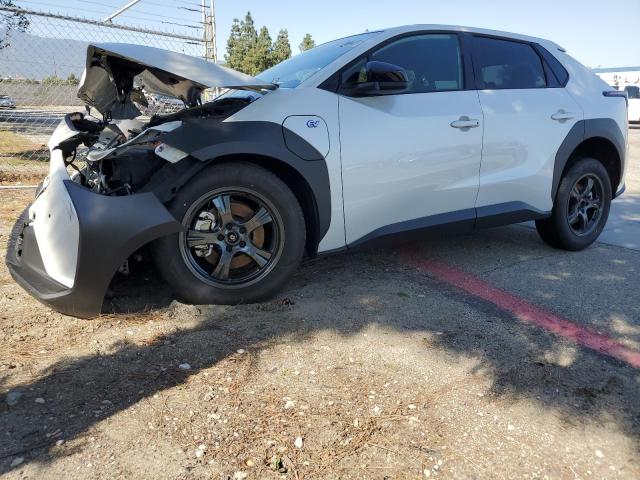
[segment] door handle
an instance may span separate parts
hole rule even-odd
[[[476,119],[471,119],[466,116],[461,116],[458,120],[451,122],[450,126],[454,128],[460,129],[467,130],[471,128],[476,128],[480,126],[480,121]]]
[[[555,114],[551,115],[551,119],[562,122],[565,121],[570,120],[574,118],[574,116],[572,113],[561,109],[557,112]]]

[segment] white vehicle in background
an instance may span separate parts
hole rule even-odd
[[[640,123],[640,85],[628,85],[621,89],[627,93],[628,99],[628,119],[630,123]]]

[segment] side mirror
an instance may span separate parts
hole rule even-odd
[[[371,61],[366,63],[363,70],[355,81],[348,79],[341,89],[344,94],[352,96],[385,95],[400,93],[408,88],[409,82],[407,72],[401,67],[389,63],[377,61]]]

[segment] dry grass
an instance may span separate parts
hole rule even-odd
[[[46,174],[48,168],[46,150],[46,146],[39,144],[35,144],[24,137],[7,131],[0,131],[0,185],[31,185],[39,183]]]
[[[11,226],[15,222],[19,215],[29,203],[33,199],[34,191],[30,189],[23,189],[17,190],[6,191],[0,190],[0,226],[6,221],[7,228],[0,228],[0,236],[5,234],[8,235]]]
[[[44,148],[44,146],[40,144],[35,144],[24,137],[7,131],[0,131],[0,156],[17,155],[28,153],[36,150],[40,150]]]

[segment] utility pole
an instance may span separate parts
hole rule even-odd
[[[214,0],[210,0],[211,6],[210,5],[211,15],[212,39],[213,59],[216,64],[217,62],[217,36],[215,14],[215,4]]]
[[[204,54],[205,60],[207,57],[207,22],[206,13],[205,0],[201,0],[200,3],[201,15],[202,17],[201,22],[203,26],[203,32],[204,50]]]
[[[215,16],[215,9],[214,0],[210,0],[210,10],[207,15],[207,8],[205,4],[205,0],[201,0],[200,6],[201,5],[203,29],[204,57],[205,60],[217,63],[216,33]],[[211,100],[212,97],[216,97],[220,93],[218,88],[215,88],[204,93],[207,100]]]
[[[207,8],[205,5],[205,0],[201,0],[201,5],[203,29],[204,55],[204,58],[209,61],[217,62],[216,33],[214,0],[210,0],[210,10],[207,15]]]

